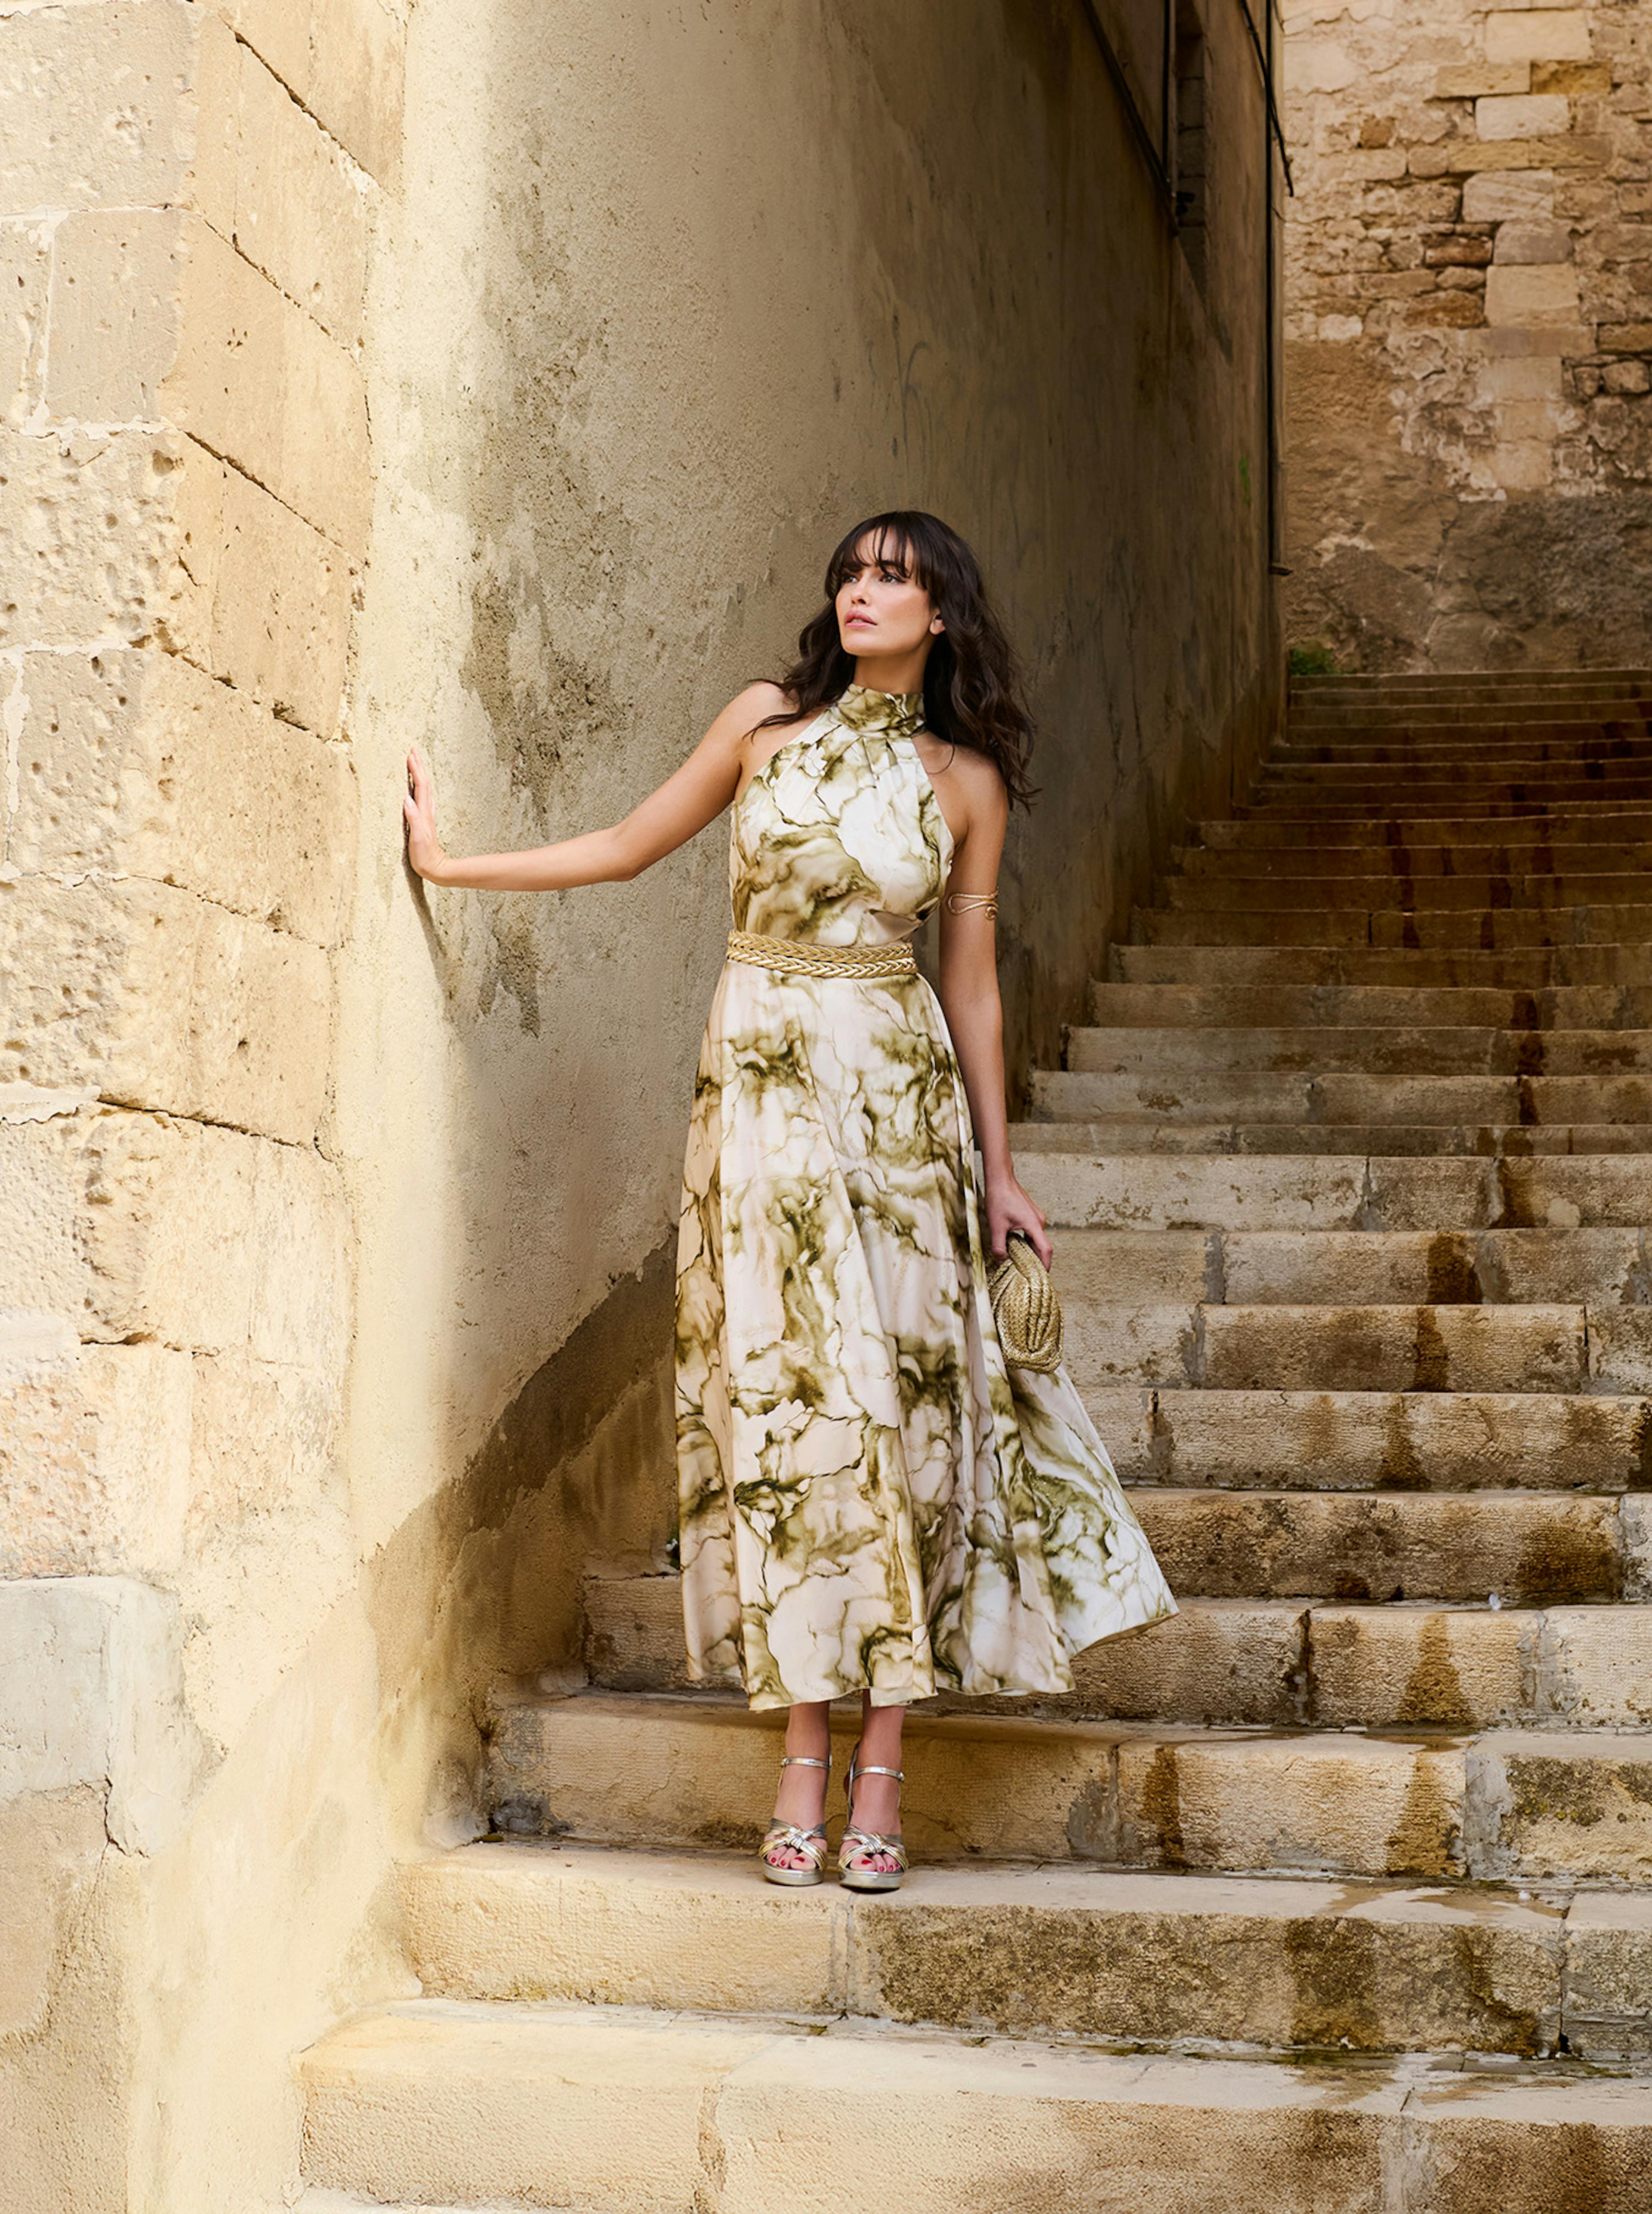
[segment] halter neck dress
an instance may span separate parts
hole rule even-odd
[[[1006,1367],[991,1312],[967,1097],[939,1001],[923,978],[810,976],[730,961],[718,982],[703,1041],[685,1165],[677,1269],[676,1383],[682,1585],[691,1677],[740,1685],[758,1709],[870,1690],[874,1704],[902,1703],[942,1691],[975,1695],[1057,1692],[1071,1686],[1070,1655],[1090,1644],[1173,1614],[1176,1605],[1069,1379]],[[884,945],[911,935],[943,895],[953,843],[915,743],[922,698],[851,688],[764,763],[734,806],[729,862],[734,922],[742,932],[833,947]]]

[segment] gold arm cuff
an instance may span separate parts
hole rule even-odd
[[[728,934],[727,959],[781,972],[832,977],[849,977],[875,980],[915,976],[916,962],[910,944],[903,940],[884,945],[830,947],[811,941],[774,938],[736,930]]]
[[[981,912],[990,920],[995,917],[998,907],[996,891],[988,894],[948,893],[945,903],[948,912],[956,916]]]

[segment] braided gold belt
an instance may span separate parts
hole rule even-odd
[[[774,970],[822,976],[884,979],[913,976],[918,973],[911,945],[905,939],[882,945],[828,946],[811,941],[786,939],[734,930],[728,936],[727,959]]]

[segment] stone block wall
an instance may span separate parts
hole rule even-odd
[[[270,1940],[269,1904],[306,1853],[327,1733],[291,1709],[303,1661],[354,1581],[357,1557],[340,1443],[350,1324],[351,1257],[342,1183],[329,1148],[336,977],[358,816],[344,715],[352,606],[366,554],[371,487],[362,340],[370,235],[397,157],[404,20],[385,0],[73,0],[0,7],[0,519],[8,583],[0,621],[0,2122],[8,2210],[223,2205],[231,2176],[291,2133],[291,2113],[236,2114],[225,2071],[260,2066],[260,2027],[233,2051],[177,2009],[180,1977],[269,2003],[283,2070],[294,2038],[293,1931]],[[361,1879],[315,1909],[334,1953],[361,1923]],[[310,1769],[303,1786],[237,1807],[247,1770]],[[360,1671],[329,1695],[351,1712]],[[202,1882],[215,1858],[239,1878]]]
[[[1652,21],[1636,0],[1598,0],[1574,8],[1425,0],[1299,0],[1287,12],[1288,125],[1297,185],[1288,222],[1288,411],[1291,495],[1287,624],[1294,642],[1325,644],[1348,666],[1382,669],[1637,664],[1652,659],[1652,621],[1642,582],[1652,547]]]

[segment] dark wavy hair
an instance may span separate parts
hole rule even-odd
[[[925,725],[947,743],[983,754],[997,766],[1013,804],[1029,805],[1035,792],[1026,773],[1035,735],[1016,655],[988,597],[978,562],[968,544],[943,522],[922,511],[891,511],[867,518],[847,533],[830,557],[824,581],[825,603],[799,633],[798,659],[779,682],[792,705],[755,726],[761,729],[813,715],[835,700],[854,678],[854,659],[841,645],[835,602],[841,587],[868,559],[897,570],[926,590],[945,624],[927,657],[923,688]]]

